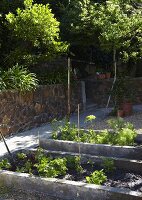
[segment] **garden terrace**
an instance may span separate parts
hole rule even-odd
[[[16,164],[18,170],[25,172],[34,172],[35,176],[28,175],[27,173],[23,173],[6,171],[0,171],[0,185],[3,189],[7,187],[7,191],[17,191],[15,190],[29,191],[29,194],[33,194],[34,197],[37,192],[38,197],[39,195],[41,199],[53,199],[55,200],[60,199],[64,200],[73,199],[86,200],[86,198],[89,200],[95,199],[94,200],[108,199],[111,200],[123,198],[121,199],[126,200],[138,200],[142,198],[141,191],[141,187],[140,183],[142,178],[140,174],[135,172],[122,170],[118,170],[115,165],[113,166],[112,164],[96,165],[95,160],[88,158],[88,162],[86,162],[86,158],[81,156],[81,162],[77,162],[83,171],[78,172],[75,170],[80,169],[73,165],[74,155],[63,156],[59,155],[53,156],[53,154],[48,153],[43,150],[44,154],[44,161],[46,154],[47,158],[50,154],[51,163],[54,158],[60,160],[67,159],[68,167],[67,173],[60,175],[63,171],[58,174],[56,178],[42,178],[47,172],[42,167],[42,172],[40,168],[40,173],[45,172],[39,176],[42,177],[38,177],[35,168],[29,168],[28,165],[24,165],[24,162],[28,162],[30,158],[31,163],[36,163],[36,159],[42,160],[40,153],[38,158],[36,155],[37,150],[32,149],[27,152],[23,151],[19,152],[19,156],[15,151],[14,157]],[[85,177],[90,175],[94,170],[102,170],[100,169],[109,170],[111,171],[106,171],[107,179],[103,181],[103,186],[95,185],[86,183]],[[59,173],[59,169],[56,162],[55,168]],[[27,159],[24,161],[24,156],[27,155],[28,161]],[[16,155],[18,155],[18,159],[16,161]],[[60,168],[65,169],[61,165]],[[40,166],[40,164],[36,166]]]

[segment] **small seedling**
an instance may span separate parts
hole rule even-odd
[[[110,158],[104,158],[103,160],[103,164],[102,165],[104,169],[105,172],[110,172],[111,173],[116,169],[114,165],[114,161]]]

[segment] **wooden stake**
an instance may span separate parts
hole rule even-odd
[[[70,91],[71,93],[70,88],[70,76],[71,62],[70,57],[68,57],[68,121],[70,118],[70,114],[71,110],[70,105]]]
[[[80,105],[78,103],[78,138],[80,139]],[[79,142],[79,155],[80,153],[80,141]]]

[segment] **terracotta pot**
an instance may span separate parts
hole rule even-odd
[[[124,102],[123,105],[123,109],[125,117],[126,116],[130,116],[132,114],[133,106],[132,108],[132,103],[130,102]]]
[[[98,77],[98,79],[103,80],[101,79],[105,79],[105,74],[99,74]]]
[[[105,77],[106,75],[106,79],[110,79],[111,75],[111,73],[109,72],[107,73],[106,73]]]
[[[124,111],[122,110],[118,110],[117,113],[117,117],[124,117]]]

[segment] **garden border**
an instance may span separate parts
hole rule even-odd
[[[51,137],[43,135],[45,136],[39,139],[39,146],[44,149],[54,151],[72,152],[76,153],[87,154],[99,156],[113,157],[120,158],[134,159],[135,158],[137,160],[142,160],[142,147],[140,146],[135,146],[137,147],[131,146],[119,146],[104,144],[96,144],[79,142],[71,141],[67,141],[50,139],[50,138]]]
[[[29,190],[41,192],[47,195],[47,196],[51,196],[57,198],[61,198],[64,200],[103,200],[108,200],[106,199],[113,200],[118,200],[122,199],[125,200],[141,200],[142,198],[142,193],[139,192],[135,192],[128,189],[121,189],[103,186],[93,185],[95,184],[87,184],[82,182],[78,182],[65,180],[61,180],[54,178],[42,178],[26,174],[1,170],[0,173],[0,187],[14,188],[19,189],[25,190],[28,192],[29,188],[31,189]]]

